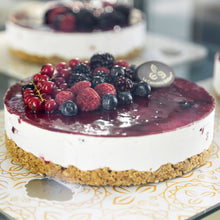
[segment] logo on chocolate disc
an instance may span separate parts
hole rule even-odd
[[[148,61],[150,62],[146,62],[137,67],[136,72],[135,70],[136,78],[140,81],[144,81],[148,83],[151,87],[156,88],[169,86],[174,80],[175,76],[174,77],[174,72],[172,68],[165,64],[157,61]]]

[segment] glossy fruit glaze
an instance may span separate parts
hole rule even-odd
[[[125,106],[119,106],[114,110],[98,110],[90,112],[80,112],[77,116],[67,117],[63,116],[59,113],[48,114],[44,112],[38,113],[37,114],[33,113],[25,107],[21,91],[21,86],[27,83],[28,80],[22,81],[11,87],[6,94],[4,100],[5,106],[10,113],[15,114],[19,116],[19,122],[24,121],[40,128],[53,131],[87,135],[98,136],[118,137],[129,136],[138,136],[161,133],[171,131],[190,124],[203,118],[213,111],[215,105],[213,97],[208,94],[204,89],[193,83],[181,78],[176,78],[174,82],[168,87],[156,89],[152,90],[151,94],[149,98],[135,98],[133,103]]]

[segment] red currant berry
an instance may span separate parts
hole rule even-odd
[[[34,91],[32,89],[28,88],[24,90],[23,93],[23,97],[25,97],[29,95],[33,95],[34,97]]]
[[[59,85],[59,89],[64,90],[66,90],[68,87],[67,83],[63,83]]]
[[[46,100],[44,106],[44,110],[49,113],[51,113],[58,108],[58,105],[54,99],[48,99],[50,100]]]
[[[46,100],[52,99],[52,96],[48,94],[42,94],[42,98]]]
[[[64,78],[66,81],[69,77],[70,73],[70,69],[69,68],[67,69],[61,69],[59,72],[59,76]]]
[[[55,84],[55,83],[51,81],[45,81],[41,83],[43,84],[42,85],[41,90],[42,92],[47,94],[51,94],[54,88]]]
[[[30,98],[30,99],[28,103],[28,108],[34,112],[38,112],[42,110],[43,103],[39,97],[34,97]]]
[[[28,104],[30,100],[30,99],[34,97],[33,95],[28,95],[24,97],[24,104],[27,105],[28,105]]]
[[[72,70],[76,65],[81,63],[79,59],[77,58],[73,59],[72,58],[69,62],[69,65]]]
[[[55,85],[59,87],[59,85],[66,82],[64,78],[62,77],[58,77],[54,79],[54,83],[57,84]]]
[[[65,62],[61,62],[57,64],[56,69],[59,73],[61,71],[59,70],[65,69],[69,68],[68,67],[66,63]]]
[[[42,75],[38,77],[40,78],[39,79],[38,82],[47,81],[49,80],[49,76],[47,75]]]
[[[41,76],[41,73],[37,73],[33,76],[33,80],[36,82],[38,82]]]
[[[53,65],[48,63],[48,64],[43,65],[41,69],[41,73],[42,75],[46,75],[50,77],[52,76],[54,72],[54,68]]]

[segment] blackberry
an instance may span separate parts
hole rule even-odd
[[[90,77],[91,75],[91,70],[89,66],[85,64],[82,63],[80,64],[75,65],[73,69],[72,70],[73,75],[74,74],[78,73],[85,74],[85,75]]]
[[[141,81],[140,82],[134,83],[133,92],[134,95],[137,96],[144,97],[149,96],[149,95],[151,91],[151,87],[150,86],[147,82]]]
[[[68,85],[69,87],[73,86],[76,82],[83,81],[91,81],[91,77],[84,75],[86,74],[80,73],[71,73],[68,81]]]
[[[105,73],[106,72],[100,71],[98,71],[94,73],[93,76],[94,77],[99,76],[104,78],[104,82],[106,82],[110,83],[111,82],[111,78],[110,75]]]
[[[125,77],[126,77],[132,80],[133,82],[134,78],[134,71],[132,69],[128,68],[126,68],[125,71]]]
[[[103,95],[102,98],[101,102],[102,104],[102,108],[106,110],[111,110],[115,108],[116,108],[116,107],[118,103],[118,101],[115,95],[108,93],[107,93]]]
[[[95,29],[97,25],[97,18],[96,18],[91,10],[84,8],[82,9],[77,13],[76,14],[76,29],[79,31],[91,31]]]
[[[122,91],[131,91],[133,87],[133,84],[132,80],[128,78],[123,76],[121,76],[117,77],[114,81],[114,84],[117,90]]]
[[[102,76],[93,76],[92,81],[91,81],[93,89],[96,85],[97,85],[101,83],[104,83],[105,82],[105,78]]]
[[[133,102],[133,98],[130,92],[128,91],[121,91],[123,92],[118,92],[117,94],[118,104],[120,105],[124,105],[131,104]]]
[[[115,60],[114,56],[108,53],[97,53],[99,54],[95,54],[91,57],[90,61],[91,67],[93,70],[98,67],[105,67],[109,69],[111,69],[115,62]]]

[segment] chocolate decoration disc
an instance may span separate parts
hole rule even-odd
[[[175,77],[173,69],[169,66],[163,63],[156,61],[150,61],[146,62],[137,67],[135,71],[136,79],[139,81],[144,81],[148,83],[152,88],[156,88],[165,87],[169,86],[174,81]]]

